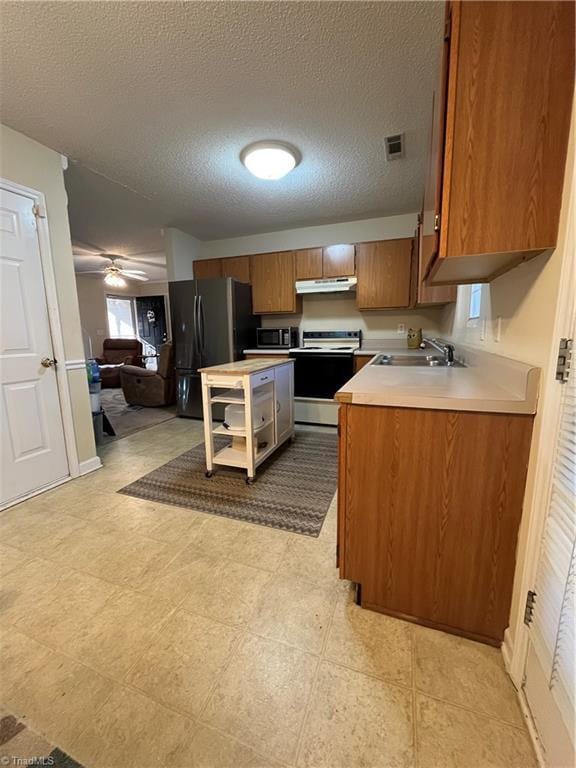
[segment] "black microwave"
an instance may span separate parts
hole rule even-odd
[[[257,347],[264,349],[274,349],[281,348],[285,349],[294,348],[299,346],[299,331],[298,327],[285,327],[281,328],[256,328],[257,338]]]

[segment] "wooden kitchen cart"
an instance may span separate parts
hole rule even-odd
[[[245,469],[247,473],[246,483],[254,482],[257,467],[281,445],[294,436],[293,377],[293,360],[282,358],[263,360],[247,360],[200,369],[202,385],[206,466],[206,477],[211,477],[217,465],[231,466]],[[224,423],[215,422],[213,416],[213,404],[241,404],[244,408],[243,426],[232,429]],[[225,447],[215,450],[214,435],[229,438],[230,442]]]

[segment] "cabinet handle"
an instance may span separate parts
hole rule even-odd
[[[276,406],[276,412],[279,413],[281,409],[281,405],[280,401],[277,401]]]

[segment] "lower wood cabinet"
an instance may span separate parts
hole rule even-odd
[[[288,314],[301,312],[301,300],[297,298],[295,290],[295,253],[291,251],[273,253],[258,254],[250,256],[250,270],[251,276],[253,312],[257,314],[272,314],[277,313]]]
[[[340,576],[360,584],[361,606],[496,645],[500,644],[508,623],[516,555],[517,538],[522,509],[533,420],[531,415],[481,413],[341,404],[339,428],[338,544]]]
[[[411,284],[412,238],[363,243],[356,245],[357,297],[358,310],[401,308],[409,307],[411,302]]]

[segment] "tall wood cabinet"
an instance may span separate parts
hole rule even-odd
[[[400,239],[363,243],[356,245],[357,301],[359,310],[402,308],[409,307],[411,302],[412,237]]]
[[[250,256],[250,270],[251,276],[253,312],[257,314],[288,314],[301,312],[301,303],[295,292],[295,253],[291,251],[273,253],[257,254]]]
[[[428,193],[435,197],[434,209],[424,206],[432,215],[432,229],[425,217],[423,238],[433,237],[428,278],[432,284],[487,282],[520,262],[556,245],[574,86],[574,3],[551,0],[534,2],[455,0],[447,5],[443,82],[438,98],[431,161],[435,173]]]

